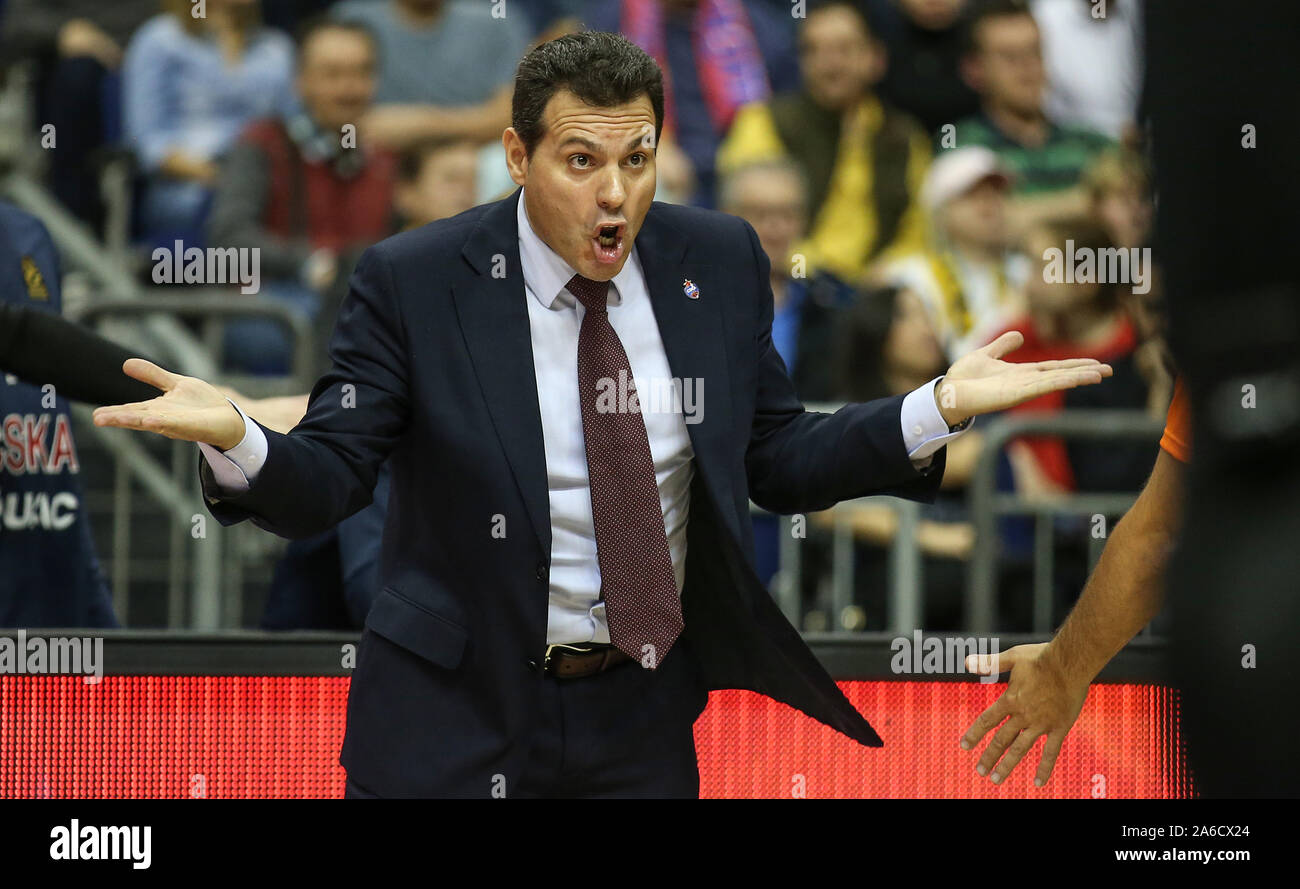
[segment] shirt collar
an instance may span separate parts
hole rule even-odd
[[[998,146],[1016,149],[1024,149],[1026,146],[1006,133],[987,112],[982,109],[976,113],[1000,145],[991,146],[997,151]],[[1045,148],[1056,141],[1061,131],[1057,124],[1053,122],[1051,118],[1045,118],[1048,131],[1048,138],[1039,149]]]
[[[575,304],[576,300],[565,288],[576,272],[536,234],[529,221],[525,205],[524,192],[521,188],[517,210],[521,263],[526,285],[540,304],[546,308],[565,307]],[[628,286],[632,276],[636,274],[638,258],[634,246],[622,269],[611,281],[608,304],[618,306],[622,301],[622,295],[631,292]]]
[[[349,178],[361,172],[368,160],[362,148],[343,148],[341,141],[334,133],[324,130],[304,111],[300,110],[285,119],[285,129],[304,159],[310,162],[329,164],[339,175]]]

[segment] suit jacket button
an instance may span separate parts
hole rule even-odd
[[[536,576],[538,580],[545,579],[548,575],[548,568],[546,564],[538,564],[536,571]]]
[[[532,672],[537,672],[539,669],[539,665],[537,661],[531,659],[527,661],[527,668]]]

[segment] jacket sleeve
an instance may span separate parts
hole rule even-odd
[[[200,474],[209,510],[224,525],[250,518],[260,527],[284,537],[299,538],[322,532],[370,503],[380,467],[405,432],[409,417],[409,352],[391,267],[380,245],[367,250],[357,265],[329,347],[331,367],[314,386],[304,418],[287,436],[264,428],[268,445],[266,461],[247,492],[228,498],[219,493],[205,459],[200,458]]]
[[[755,287],[759,295],[756,332],[757,380],[755,407],[745,462],[750,498],[762,508],[784,514],[825,509],[840,501],[875,494],[889,494],[930,503],[934,498],[944,469],[946,449],[939,450],[926,470],[917,470],[907,455],[901,428],[902,395],[861,403],[848,404],[833,414],[805,411],[772,340],[773,299],[770,284],[770,265],[751,226],[744,224],[758,277]]]
[[[312,246],[305,237],[285,238],[271,232],[263,223],[271,187],[270,174],[271,166],[263,148],[245,139],[237,143],[222,161],[220,175],[207,225],[210,243],[217,246],[255,248],[260,250],[261,272],[268,278],[286,278],[297,280],[304,264],[312,252]]]

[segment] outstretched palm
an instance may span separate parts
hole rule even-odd
[[[1003,362],[1002,357],[1024,344],[1023,334],[1013,330],[1005,333],[989,344],[962,357],[953,364],[941,382],[935,395],[941,414],[951,426],[968,417],[1003,410],[1050,392],[1098,383],[1113,372],[1111,367],[1094,359],[1084,358],[1022,363]]]
[[[131,358],[124,363],[123,370],[127,375],[157,387],[163,394],[147,401],[96,408],[93,415],[95,425],[150,431],[174,439],[207,443],[223,449],[228,449],[239,443],[245,433],[243,420],[227,399],[217,388],[201,379],[174,374],[143,359]]]

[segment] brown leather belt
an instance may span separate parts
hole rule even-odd
[[[563,679],[575,679],[593,675],[634,660],[612,644],[582,643],[573,645],[557,644],[548,646],[544,658],[544,674]]]

